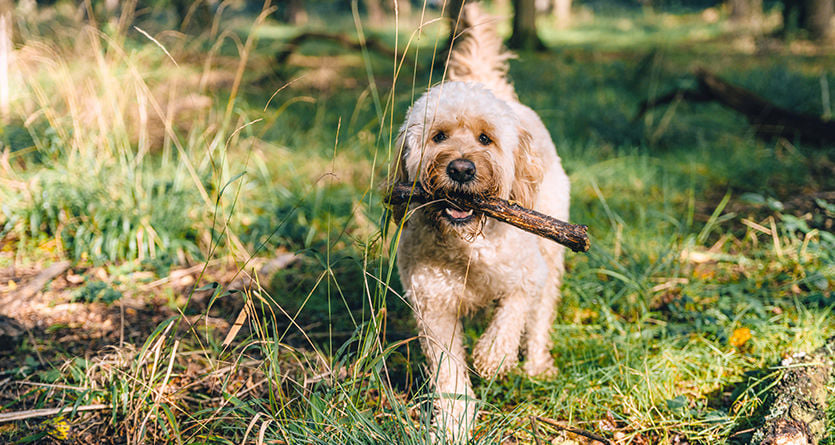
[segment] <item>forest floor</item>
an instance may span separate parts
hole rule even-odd
[[[440,76],[432,67],[432,49],[446,39],[446,29],[435,21],[418,33],[419,13],[384,26],[356,21],[349,15],[312,17],[306,28],[366,37],[407,52],[397,63],[368,44],[360,52],[320,40],[305,41],[278,65],[275,58],[302,29],[256,18],[257,11],[229,9],[215,27],[191,38],[160,17],[140,17],[133,28],[112,20],[91,28],[67,5],[18,16],[10,76],[12,111],[0,128],[0,441],[10,443],[427,443],[432,401],[413,324],[393,263],[392,231],[380,202],[379,186],[391,157],[392,137],[412,100]],[[554,328],[557,376],[535,381],[519,370],[500,380],[472,379],[481,407],[473,443],[596,443],[565,428],[579,428],[620,444],[748,443],[782,374],[781,360],[794,352],[814,350],[835,333],[835,148],[808,145],[802,140],[760,140],[744,118],[716,104],[678,101],[634,119],[642,101],[694,83],[693,71],[701,66],[787,109],[827,117],[833,114],[835,48],[770,37],[776,15],[769,15],[764,29],[740,29],[727,22],[722,11],[581,10],[571,29],[540,28],[549,52],[520,54],[510,65],[520,99],[537,111],[549,128],[572,183],[571,221],[589,225],[593,248],[586,254],[568,254],[562,304]],[[484,327],[483,314],[466,321],[465,342],[470,348]],[[827,444],[835,444],[835,408],[830,404]]]

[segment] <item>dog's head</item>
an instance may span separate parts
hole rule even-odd
[[[506,103],[478,84],[466,82],[450,82],[432,88],[417,101],[409,111],[397,140],[397,152],[390,170],[390,182],[405,182],[418,181],[431,193],[438,195],[476,195],[496,197],[513,200],[526,207],[533,208],[538,184],[542,180],[541,164],[531,148],[531,136],[521,125],[519,118]],[[434,202],[425,208],[426,213],[439,229],[472,238],[481,230],[483,216],[468,209],[460,209],[448,202]],[[405,209],[394,209],[397,221],[403,217]]]

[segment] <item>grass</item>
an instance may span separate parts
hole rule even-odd
[[[136,22],[156,43],[138,31],[87,27],[59,5],[52,17],[21,15],[16,42],[12,114],[2,126],[0,166],[0,266],[23,270],[58,259],[73,259],[72,274],[53,283],[37,316],[51,327],[29,325],[32,335],[3,357],[0,413],[66,406],[63,416],[0,424],[2,440],[19,443],[70,438],[85,443],[156,441],[171,443],[427,443],[431,398],[408,306],[402,299],[376,187],[388,161],[391,134],[409,103],[429,82],[430,50],[445,31],[434,24],[416,39],[414,17],[399,26],[362,26],[365,33],[410,50],[395,83],[391,60],[368,51],[356,55],[326,44],[307,44],[282,67],[270,66],[271,56],[298,30],[255,18],[256,11],[228,11],[216,32],[191,39],[163,31],[174,27],[153,18]],[[700,64],[786,107],[826,115],[833,53],[795,54],[788,45],[766,57],[739,48],[740,35],[722,19],[706,24],[698,12],[628,11],[614,14],[583,15],[571,30],[542,32],[553,52],[521,55],[510,68],[521,100],[534,108],[548,125],[572,182],[572,220],[590,226],[593,248],[587,255],[570,255],[553,350],[559,375],[549,380],[531,380],[518,371],[499,381],[473,380],[482,411],[473,443],[570,441],[551,421],[563,422],[626,443],[745,443],[757,421],[782,354],[815,348],[833,333],[835,238],[832,233],[833,209],[833,150],[758,140],[742,118],[715,105],[676,103],[633,122],[639,101],[691,82],[688,70]],[[324,17],[313,20],[355,35],[354,21]],[[468,321],[465,340],[470,346],[485,327],[480,317]],[[49,308],[67,308],[99,322],[59,317]],[[263,265],[287,253],[294,259],[271,273]],[[104,409],[74,412],[74,408],[106,405]],[[25,274],[8,278],[23,285]]]

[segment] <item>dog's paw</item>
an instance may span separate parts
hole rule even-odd
[[[528,376],[541,379],[547,379],[555,377],[558,373],[558,369],[554,366],[553,361],[549,355],[547,359],[543,360],[526,360],[523,367]]]
[[[461,395],[452,395],[450,399],[445,398],[451,395],[445,395],[436,401],[432,425],[428,432],[428,436],[430,444],[467,444],[478,412],[479,402],[471,396]]]
[[[473,362],[475,369],[482,378],[489,379],[503,376],[516,366],[518,359],[518,345],[515,347],[499,347],[507,345],[500,345],[495,342],[482,338],[477,344],[473,352]]]

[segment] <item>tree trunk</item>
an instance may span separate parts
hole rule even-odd
[[[571,21],[571,12],[572,0],[554,0],[554,14],[556,18],[558,28],[565,28],[569,26]]]
[[[763,9],[762,0],[729,0],[730,11],[730,19],[734,22],[752,24],[760,21],[763,15]]]
[[[391,13],[392,16],[394,16],[396,7],[397,13],[400,17],[403,17],[411,14],[412,7],[410,0],[387,0],[384,4],[387,11]]]
[[[832,37],[832,30],[831,23],[834,5],[832,0],[804,0],[806,12],[802,25],[804,29],[808,31],[810,39],[818,41],[828,39]]]
[[[385,18],[381,4],[379,0],[364,0],[364,2],[369,21],[375,24],[379,24],[383,22]]]
[[[782,34],[785,36],[791,36],[801,31],[805,32],[809,39],[818,41],[829,39],[833,36],[831,22],[834,12],[833,0],[783,0],[783,25]]]
[[[278,9],[276,15],[280,21],[294,25],[302,25],[308,22],[308,16],[305,7],[305,2],[302,0],[283,0],[276,2]]]
[[[508,44],[511,49],[524,50],[533,50],[537,51],[545,49],[544,45],[537,35],[536,26],[536,11],[535,0],[514,0],[513,32]]]
[[[199,33],[211,27],[213,16],[210,6],[207,0],[177,0],[173,2],[180,22],[180,30],[184,32],[191,31]]]
[[[461,32],[460,25],[460,17],[461,11],[464,5],[464,0],[443,0],[443,12],[449,23],[449,36],[443,47],[439,47],[437,53],[436,64],[441,67],[446,61],[452,48],[455,35]]]
[[[461,33],[460,24],[460,17],[462,9],[464,5],[464,0],[445,0],[445,9],[444,13],[446,18],[450,20],[450,38],[449,42],[452,42],[452,38],[455,33]]]

